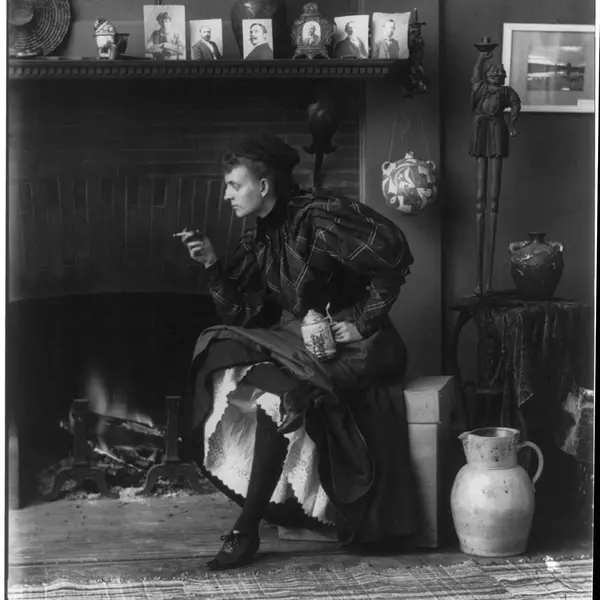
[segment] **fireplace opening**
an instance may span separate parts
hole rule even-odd
[[[19,444],[19,493],[21,506],[41,500],[50,489],[54,475],[67,464],[73,445],[71,404],[75,398],[86,398],[89,402],[88,441],[92,458],[106,470],[108,486],[119,489],[141,487],[148,469],[162,460],[166,441],[166,397],[186,395],[186,376],[197,337],[206,328],[220,322],[210,298],[202,294],[98,294],[25,300],[11,303],[7,311],[7,343],[8,347],[7,392],[8,418],[17,428]],[[89,483],[77,489],[70,483],[63,488],[72,496],[98,493],[95,484]],[[173,484],[159,481],[158,494],[184,488],[183,483]]]

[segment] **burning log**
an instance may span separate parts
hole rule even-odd
[[[63,484],[70,478],[69,473],[76,466],[102,472],[104,480],[96,482],[101,490],[108,491],[107,482],[112,489],[143,486],[143,494],[177,490],[182,487],[182,477],[196,493],[210,493],[214,490],[194,464],[182,463],[179,458],[177,428],[178,397],[167,397],[167,427],[155,426],[148,415],[130,409],[123,394],[109,390],[104,379],[96,373],[89,378],[86,390],[90,400],[74,402],[67,416],[60,425],[73,436],[74,451],[73,461],[62,461],[43,472],[40,477],[42,495],[52,498],[57,496]],[[53,488],[50,494],[46,493],[49,485]],[[76,478],[78,484],[84,483]]]

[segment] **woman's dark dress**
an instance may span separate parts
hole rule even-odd
[[[194,399],[192,425],[195,435],[195,460],[203,465],[203,426],[212,408],[212,375],[219,369],[268,361],[279,366],[298,380],[309,380],[323,392],[323,402],[309,410],[305,429],[318,448],[320,483],[341,516],[346,538],[367,543],[414,533],[416,526],[414,492],[403,392],[401,382],[406,366],[406,348],[387,316],[414,261],[403,233],[391,222],[363,204],[340,198],[302,195],[277,204],[265,219],[258,219],[256,228],[245,233],[226,269],[219,262],[208,269],[209,289],[224,324],[207,330],[198,338],[191,373]],[[354,322],[364,340],[339,346],[336,359],[322,363],[305,350],[300,331],[301,319],[311,307],[324,313],[328,302],[334,319]],[[279,507],[270,503],[267,519],[282,524],[292,524]],[[240,503],[244,500],[216,481],[223,491]],[[226,340],[235,340],[227,350]]]

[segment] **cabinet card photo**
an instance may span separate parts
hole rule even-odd
[[[411,12],[405,13],[373,13],[372,26],[372,47],[371,58],[378,59],[406,59],[409,57],[408,36],[408,28]]]
[[[333,51],[334,57],[342,59],[347,58],[365,59],[369,57],[369,15],[355,15],[351,16],[335,17],[334,22],[333,42],[334,40]]]
[[[191,54],[190,58],[193,60],[217,60],[222,58],[223,54],[223,28],[221,19],[212,19],[208,20],[194,20],[190,21],[190,38]]]
[[[143,7],[144,11],[145,56],[159,60],[186,60],[186,42],[185,7],[172,5],[152,5]]]
[[[243,56],[244,60],[268,60],[273,59],[273,42],[272,19],[245,19],[242,21],[243,39]]]

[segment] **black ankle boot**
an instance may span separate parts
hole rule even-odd
[[[221,570],[239,567],[249,563],[254,555],[258,551],[260,544],[260,539],[258,534],[249,534],[233,531],[228,534],[220,537],[224,542],[222,547],[215,557],[209,561],[206,565],[210,570]]]

